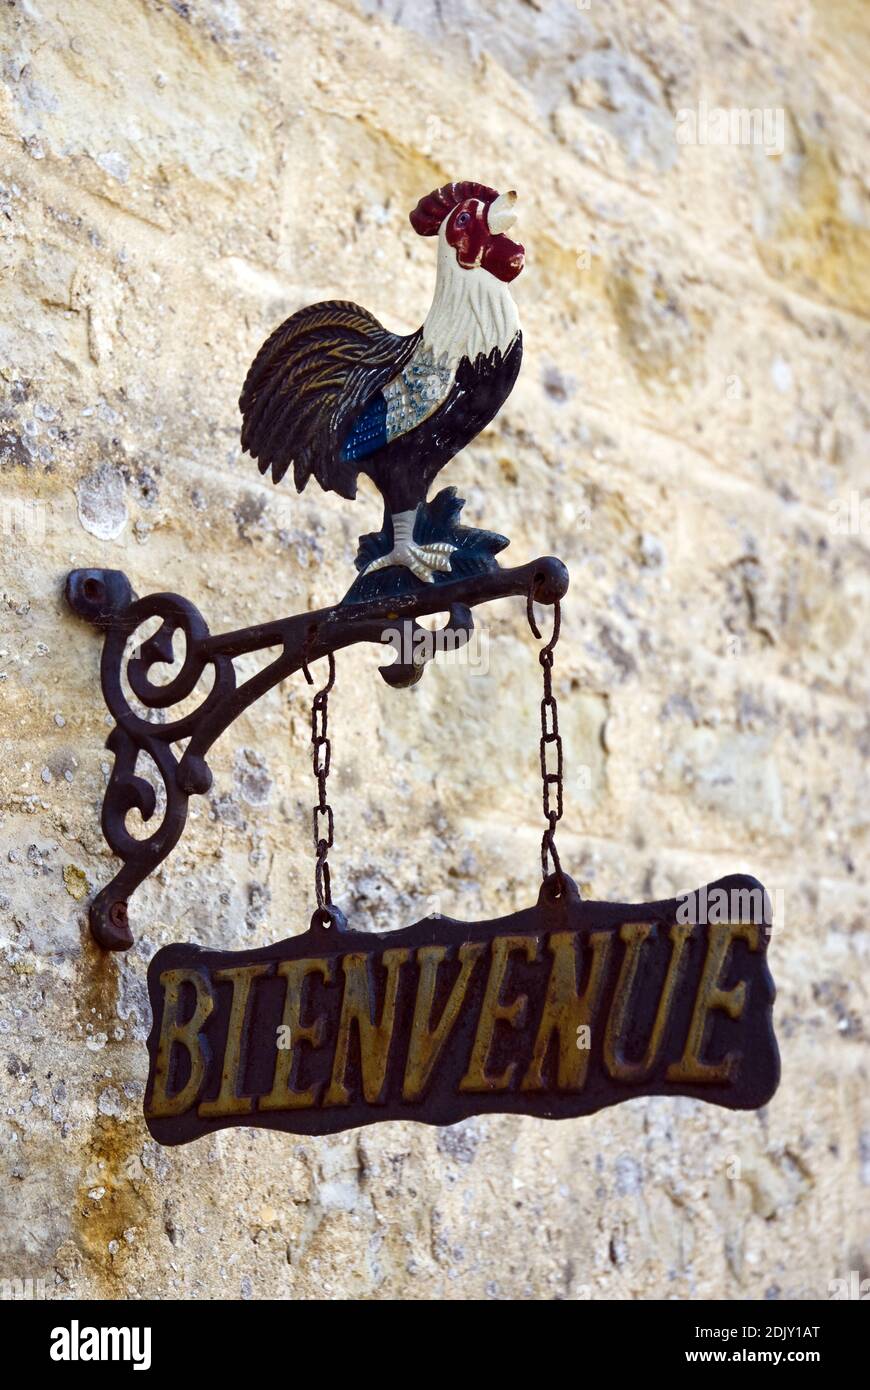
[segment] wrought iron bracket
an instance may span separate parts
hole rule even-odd
[[[115,722],[106,744],[115,759],[102,804],[102,831],[109,846],[124,866],[93,900],[89,912],[91,930],[98,943],[107,950],[127,950],[134,941],[128,919],[128,899],[137,887],[163,862],[180,840],[186,823],[189,797],[208,792],[213,779],[205,757],[218,737],[263,694],[310,662],[358,642],[389,643],[400,653],[396,662],[380,667],[382,678],[395,689],[410,686],[421,678],[426,664],[439,650],[454,649],[468,641],[474,628],[471,607],[502,597],[532,594],[536,601],[549,606],[563,597],[568,587],[568,570],[558,558],[546,557],[524,565],[425,586],[415,593],[357,603],[345,603],[214,636],[192,602],[171,592],[137,598],[125,573],[115,570],[79,569],[68,574],[65,592],[70,608],[104,633],[100,678],[105,702]],[[159,826],[146,838],[135,838],[126,827],[127,816],[135,808],[148,823],[158,808],[153,784],[135,772],[139,753],[150,755],[163,783],[167,802]],[[146,711],[163,711],[189,698],[207,667],[213,668],[213,685],[195,709],[174,720],[153,722],[132,707],[124,690],[124,675],[135,698]],[[273,661],[239,685],[233,658],[274,647],[281,649]],[[153,683],[151,667],[173,662],[173,639],[179,630],[186,640],[183,665],[165,685]],[[160,617],[160,627],[125,661],[128,641],[143,623]],[[419,625],[417,618],[449,610],[448,624],[433,633]]]

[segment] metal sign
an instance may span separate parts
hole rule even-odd
[[[310,930],[275,945],[231,954],[176,943],[157,952],[147,975],[153,1015],[145,1115],[151,1135],[164,1146],[184,1143],[220,1128],[242,1125],[319,1135],[395,1118],[444,1125],[478,1113],[518,1113],[554,1119],[585,1115],[643,1094],[688,1096],[734,1109],[754,1109],[768,1102],[779,1081],[779,1056],[772,1025],[774,986],[767,967],[768,899],[757,879],[735,875],[682,898],[645,905],[584,902],[567,876],[557,897],[554,876],[544,884],[536,906],[496,920],[469,924],[435,915],[385,936],[347,930],[338,911],[316,913]]]
[[[360,472],[380,491],[385,506],[381,531],[360,537],[354,583],[333,605],[214,635],[192,602],[173,592],[137,597],[122,571],[80,568],[67,576],[67,603],[104,634],[100,680],[112,727],[106,744],[115,756],[102,807],[102,833],[122,866],[89,905],[91,933],[107,951],[131,947],[128,898],[170,855],[184,832],[190,797],[208,793],[213,781],[207,757],[217,739],[275,685],[325,657],[328,676],[313,698],[311,760],[318,792],[311,819],[317,908],[308,931],[263,949],[230,954],[177,944],[159,951],[148,971],[153,1020],[145,1114],[151,1134],[164,1145],[182,1143],[219,1128],[244,1124],[319,1135],[392,1118],[446,1125],[479,1112],[513,1112],[558,1119],[586,1114],[641,1094],[685,1095],[737,1109],[763,1106],[778,1084],[779,1065],[771,1018],[774,991],[766,963],[769,915],[765,893],[755,879],[735,876],[681,899],[642,905],[583,902],[562,867],[554,836],[563,814],[564,766],[553,670],[569,573],[552,555],[506,569],[496,561],[508,538],[459,521],[464,503],[450,486],[428,499],[434,480],[495,416],[514,387],[523,352],[519,317],[509,287],[524,267],[524,247],[505,236],[515,221],[516,192],[460,180],[430,191],[409,214],[414,232],[437,241],[435,295],[422,327],[407,336],[392,334],[367,310],[342,299],[305,306],[276,327],[256,354],[241,391],[242,446],[278,484],[290,472],[300,492],[313,476],[322,489],[353,500]],[[439,645],[466,643],[473,630],[472,607],[511,595],[524,598],[542,672],[539,753],[542,795],[541,892],[536,906],[497,920],[470,924],[435,916],[382,937],[350,930],[332,899],[329,858],[335,832],[327,781],[333,756],[327,711],[337,652],[359,642],[390,643],[399,658],[380,673],[394,689],[415,685]],[[236,659],[273,648],[277,653],[252,676],[235,667]],[[167,683],[164,673],[178,632],[185,637],[183,662]],[[553,608],[549,639],[538,628],[534,603]],[[446,625],[432,634],[417,619],[447,611]],[[165,795],[142,775],[141,755],[149,757]],[[149,829],[143,838],[127,822],[135,810]],[[136,645],[135,634],[156,619],[160,625]]]

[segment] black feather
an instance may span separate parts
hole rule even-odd
[[[330,301],[305,307],[281,324],[264,343],[250,368],[238,403],[243,417],[241,440],[243,449],[256,458],[262,474],[271,467],[273,481],[279,482],[293,463],[296,486],[301,492],[312,473],[325,490],[332,490],[352,499],[361,462],[341,460],[341,446],[352,421],[368,403],[405,365],[419,342],[420,332],[405,337],[388,332],[367,310],[347,301]]]

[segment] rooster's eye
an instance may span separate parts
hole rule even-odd
[[[466,226],[471,222],[471,215],[466,211],[464,211],[457,216],[455,225],[458,229]]]

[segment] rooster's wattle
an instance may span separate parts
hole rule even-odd
[[[508,286],[523,268],[524,248],[502,234],[513,224],[515,195],[469,181],[448,184],[421,199],[409,217],[416,233],[438,238],[437,278],[433,303],[421,328],[407,337],[389,332],[365,309],[345,301],[328,301],[303,308],[278,327],[262,346],[248,373],[239,402],[243,418],[242,445],[278,483],[292,464],[299,492],[313,475],[323,488],[353,499],[360,471],[372,479],[385,500],[383,532],[362,539],[357,565],[362,573],[347,598],[360,599],[408,590],[409,573],[424,584],[493,567],[493,554],[508,542],[502,537],[456,525],[462,503],[449,488],[427,504],[427,491],[438,472],[492,420],[513,387],[522,359],[522,339],[517,310]]]

